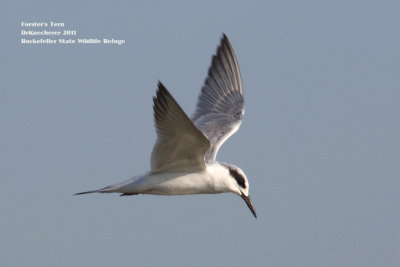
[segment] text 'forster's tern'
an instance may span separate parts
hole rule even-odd
[[[232,47],[226,35],[224,33],[216,54],[212,59],[212,63],[198,100],[195,112],[191,119],[186,114],[161,82],[158,83],[158,89],[153,101],[154,116],[157,139],[151,155],[151,170],[143,175],[139,175],[125,181],[96,190],[77,193],[76,195],[91,193],[122,193],[121,195],[134,195],[143,194],[166,195],[209,194],[232,192],[242,197],[255,217],[256,213],[249,196],[249,183],[243,171],[234,165],[216,161],[216,155],[223,142],[239,129],[244,113],[244,102],[242,85],[238,63]]]

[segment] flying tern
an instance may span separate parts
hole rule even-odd
[[[244,113],[244,103],[243,90],[238,62],[227,36],[223,34],[215,55],[213,56],[210,68],[199,96],[195,112],[190,119],[162,83],[158,82],[158,89],[153,100],[154,117],[157,140],[151,155],[151,170],[143,175],[138,175],[125,181],[96,190],[82,192],[75,195],[91,193],[121,193],[121,196],[143,194],[168,195],[210,194],[230,192],[240,195],[256,218],[256,212],[249,195],[249,183],[247,177],[241,169],[234,165],[216,161],[217,152],[226,139],[236,132],[241,124]]]

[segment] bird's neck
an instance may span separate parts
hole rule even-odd
[[[229,171],[226,169],[227,168],[218,162],[214,162],[207,165],[207,170],[209,178],[210,187],[217,192],[230,192],[230,185],[229,187],[230,182]]]

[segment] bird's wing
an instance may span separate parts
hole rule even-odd
[[[244,101],[242,85],[238,63],[232,47],[226,35],[224,33],[216,53],[212,59],[212,63],[208,71],[208,75],[202,88],[198,100],[196,109],[192,119],[195,124],[211,142],[211,147],[207,152],[205,158],[207,162],[215,160],[218,150],[225,140],[238,130],[244,114]]]
[[[156,172],[183,171],[204,169],[206,167],[204,157],[210,146],[210,142],[204,135],[193,123],[168,91],[159,81],[157,94],[153,99],[154,104],[153,108],[154,112],[155,127],[157,135],[157,140],[152,152],[151,161],[151,172]]]

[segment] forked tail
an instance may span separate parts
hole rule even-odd
[[[134,192],[131,192],[128,187],[128,191],[125,187],[125,186],[130,184],[131,183],[133,179],[137,179],[135,178],[131,178],[131,179],[102,188],[95,190],[80,192],[73,195],[79,195],[93,193],[122,193],[122,195],[134,195],[138,193]]]
[[[92,191],[87,191],[73,194],[75,195],[79,195],[93,193],[105,193],[99,190],[90,190]]]
[[[79,195],[93,193],[109,193],[118,192],[122,193],[123,192],[119,191],[120,186],[119,185],[121,184],[114,184],[100,189],[87,191],[82,192],[74,194],[75,195]]]

